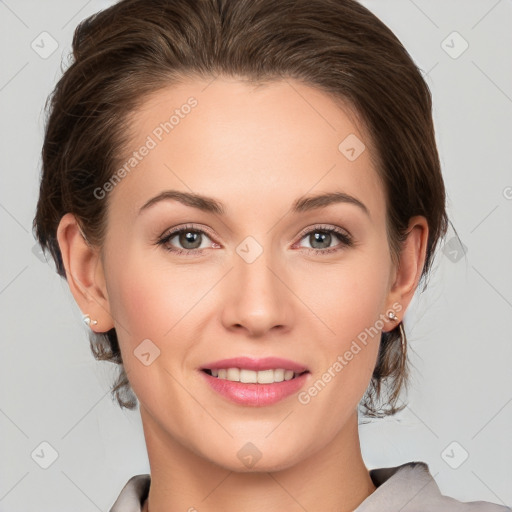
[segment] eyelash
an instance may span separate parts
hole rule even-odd
[[[319,225],[312,228],[301,235],[299,241],[311,233],[318,232],[333,234],[342,242],[336,246],[326,249],[304,248],[315,254],[323,255],[328,254],[342,250],[345,247],[352,247],[354,244],[351,236],[338,228]],[[205,235],[210,236],[208,232],[197,228],[192,225],[188,225],[174,230],[165,235],[156,242],[157,245],[161,245],[167,251],[177,255],[191,256],[202,255],[205,249],[189,249],[171,248],[166,244],[177,235],[186,232],[192,232]]]

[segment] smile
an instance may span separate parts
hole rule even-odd
[[[204,369],[204,371],[213,377],[233,382],[237,382],[253,384],[272,384],[291,380],[307,372],[295,372],[292,370],[286,370],[282,368],[262,370],[258,371],[247,369],[231,367],[233,368],[217,369]]]

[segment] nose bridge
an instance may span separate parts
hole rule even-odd
[[[284,266],[273,256],[273,252],[270,247],[265,249],[253,239],[247,238],[237,248],[234,257],[234,267],[230,277],[230,286],[234,288],[230,292],[230,302],[225,304],[224,319],[227,328],[238,326],[244,327],[254,335],[260,335],[277,326],[281,328],[289,326],[291,321],[291,313],[290,294],[283,282],[287,282],[285,276],[281,276]]]

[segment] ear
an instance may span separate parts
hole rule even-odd
[[[401,321],[405,312],[413,297],[419,282],[425,261],[429,229],[427,219],[422,216],[415,216],[410,219],[407,232],[407,238],[403,243],[397,267],[394,274],[387,299],[388,307],[387,311],[393,310],[397,313],[398,321]],[[398,323],[391,321],[392,325],[387,330],[393,329]],[[401,306],[399,310],[397,304]]]
[[[95,325],[90,324],[90,328],[96,332],[106,332],[115,326],[114,325],[111,315],[103,269],[99,248],[92,246],[85,240],[74,214],[68,213],[61,218],[57,231],[57,238],[65,268],[67,281],[71,292],[81,311],[97,322]]]

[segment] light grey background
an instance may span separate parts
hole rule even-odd
[[[448,195],[449,214],[466,248],[465,257],[458,259],[464,251],[452,241],[439,253],[428,290],[416,296],[403,322],[408,330],[413,374],[407,410],[394,417],[360,426],[363,455],[369,468],[398,465],[413,460],[426,461],[442,492],[462,501],[483,500],[512,505],[512,341],[510,331],[512,316],[512,50],[512,2],[508,0],[367,0],[363,2],[395,32],[424,73],[433,94],[436,131]],[[122,412],[109,396],[114,366],[93,360],[80,313],[64,281],[33,252],[34,240],[30,230],[37,198],[44,120],[43,105],[67,61],[73,30],[81,19],[111,4],[105,0],[54,0],[48,1],[0,0],[1,73],[0,78],[1,127],[0,220],[2,244],[0,286],[1,336],[0,435],[0,511],[107,511],[129,477],[149,470],[138,411]],[[40,443],[49,443],[58,457],[46,470],[39,465],[51,462],[52,449]],[[59,47],[50,54],[54,39]]]

